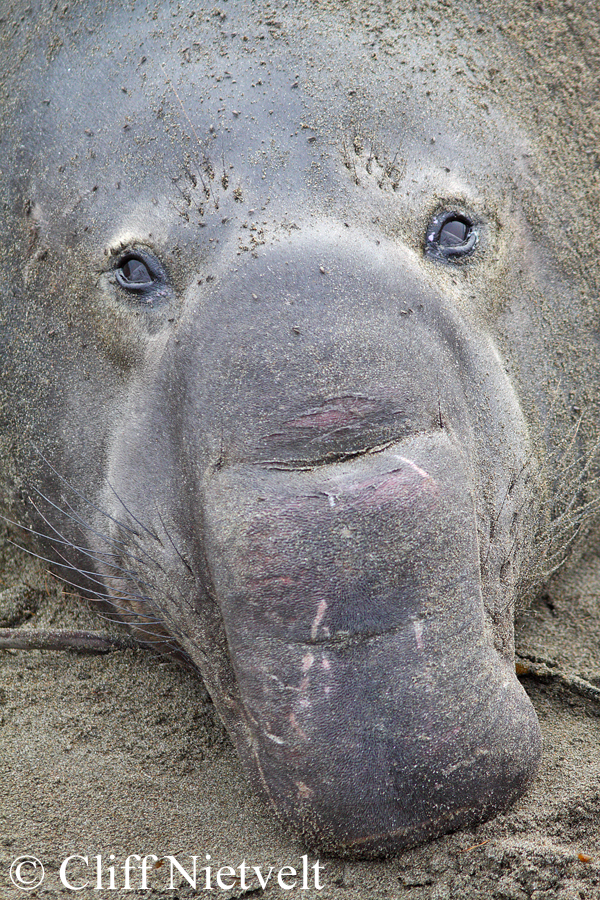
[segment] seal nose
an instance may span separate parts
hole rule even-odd
[[[444,431],[410,438],[381,452],[309,471],[283,472],[245,464],[218,472],[208,488],[206,528],[209,559],[219,559],[215,579],[234,670],[253,739],[237,747],[256,784],[280,814],[305,840],[331,852],[364,856],[387,853],[487,816],[509,805],[525,788],[536,770],[541,747],[534,710],[514,674],[493,648],[485,622],[473,501],[462,455]]]

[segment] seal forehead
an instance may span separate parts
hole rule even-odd
[[[45,141],[45,153],[54,151],[57,163],[69,168],[82,187],[92,158],[95,175],[128,177],[128,166],[134,171],[138,191],[145,176],[155,183],[161,172],[173,175],[184,154],[207,156],[214,168],[223,161],[226,175],[231,156],[243,157],[250,169],[275,171],[295,189],[299,146],[303,157],[311,155],[310,174],[317,180],[323,158],[339,149],[332,145],[332,135],[343,134],[351,151],[354,137],[377,144],[406,167],[423,158],[426,144],[440,168],[451,159],[452,166],[493,172],[488,153],[478,152],[486,131],[486,114],[473,107],[470,82],[454,77],[457,62],[411,32],[407,22],[387,55],[369,53],[368,34],[353,26],[351,38],[342,26],[328,24],[327,34],[314,23],[308,35],[301,24],[293,31],[293,47],[281,35],[291,34],[292,22],[280,14],[277,28],[264,25],[249,5],[238,4],[217,24],[207,9],[189,18],[178,17],[180,54],[165,53],[166,25],[141,17],[136,23],[135,42],[129,30],[132,22],[116,11],[77,47],[65,48],[51,64],[45,92],[49,138],[55,121],[54,140]],[[332,60],[332,46],[344,53],[344,79],[340,79]],[[449,98],[463,108],[460,124],[448,115]],[[86,60],[102,57],[102,67],[90,67]],[[505,141],[498,141],[494,152],[501,154]],[[302,19],[302,3],[293,10]],[[77,82],[77,91],[64,88]]]

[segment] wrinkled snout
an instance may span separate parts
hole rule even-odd
[[[238,749],[256,784],[285,822],[306,840],[332,852],[368,855],[386,853],[489,815],[508,806],[523,791],[535,772],[540,752],[540,737],[534,710],[508,663],[495,652],[482,594],[476,518],[469,474],[461,452],[443,428],[346,461],[304,469],[239,464],[215,473],[206,496],[207,553],[214,576],[233,666],[252,739]]]

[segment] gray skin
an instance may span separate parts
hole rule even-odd
[[[1,463],[8,509],[47,536],[63,576],[109,607],[143,642],[178,648],[199,670],[254,786],[285,824],[308,844],[332,853],[365,856],[390,853],[503,810],[525,790],[535,774],[542,747],[535,712],[514,674],[513,607],[563,560],[576,535],[593,526],[595,413],[583,390],[598,385],[592,275],[565,223],[586,220],[543,156],[530,113],[537,102],[520,83],[520,55],[466,2],[430,24],[437,5],[291,4],[271,14],[262,3],[157,5],[92,2],[63,14],[16,4],[2,22],[2,203],[0,345],[3,367],[0,401]],[[477,246],[465,257],[442,258],[425,238],[446,213],[471,221]],[[133,259],[145,266],[127,283]]]

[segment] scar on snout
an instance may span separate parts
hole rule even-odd
[[[296,784],[298,791],[298,799],[308,799],[313,795],[313,791],[303,782],[299,781]]]
[[[424,479],[434,481],[431,475],[417,465],[412,461],[404,457],[399,455],[395,455],[395,458],[407,465],[420,475]]]
[[[312,666],[314,661],[314,657],[312,653],[308,653],[303,656],[302,662],[302,673],[306,673]]]
[[[293,711],[289,714],[289,721],[291,726],[298,736],[299,735],[303,740],[307,741],[307,736],[305,732],[298,723],[295,715]]]
[[[423,642],[422,638],[423,632],[423,626],[421,622],[415,621],[414,624],[414,628],[416,643],[418,650],[423,650]]]
[[[316,615],[311,627],[311,638],[312,640],[316,639],[317,635],[318,629],[324,617],[325,613],[327,609],[327,603],[323,600],[321,600],[318,606]]]

